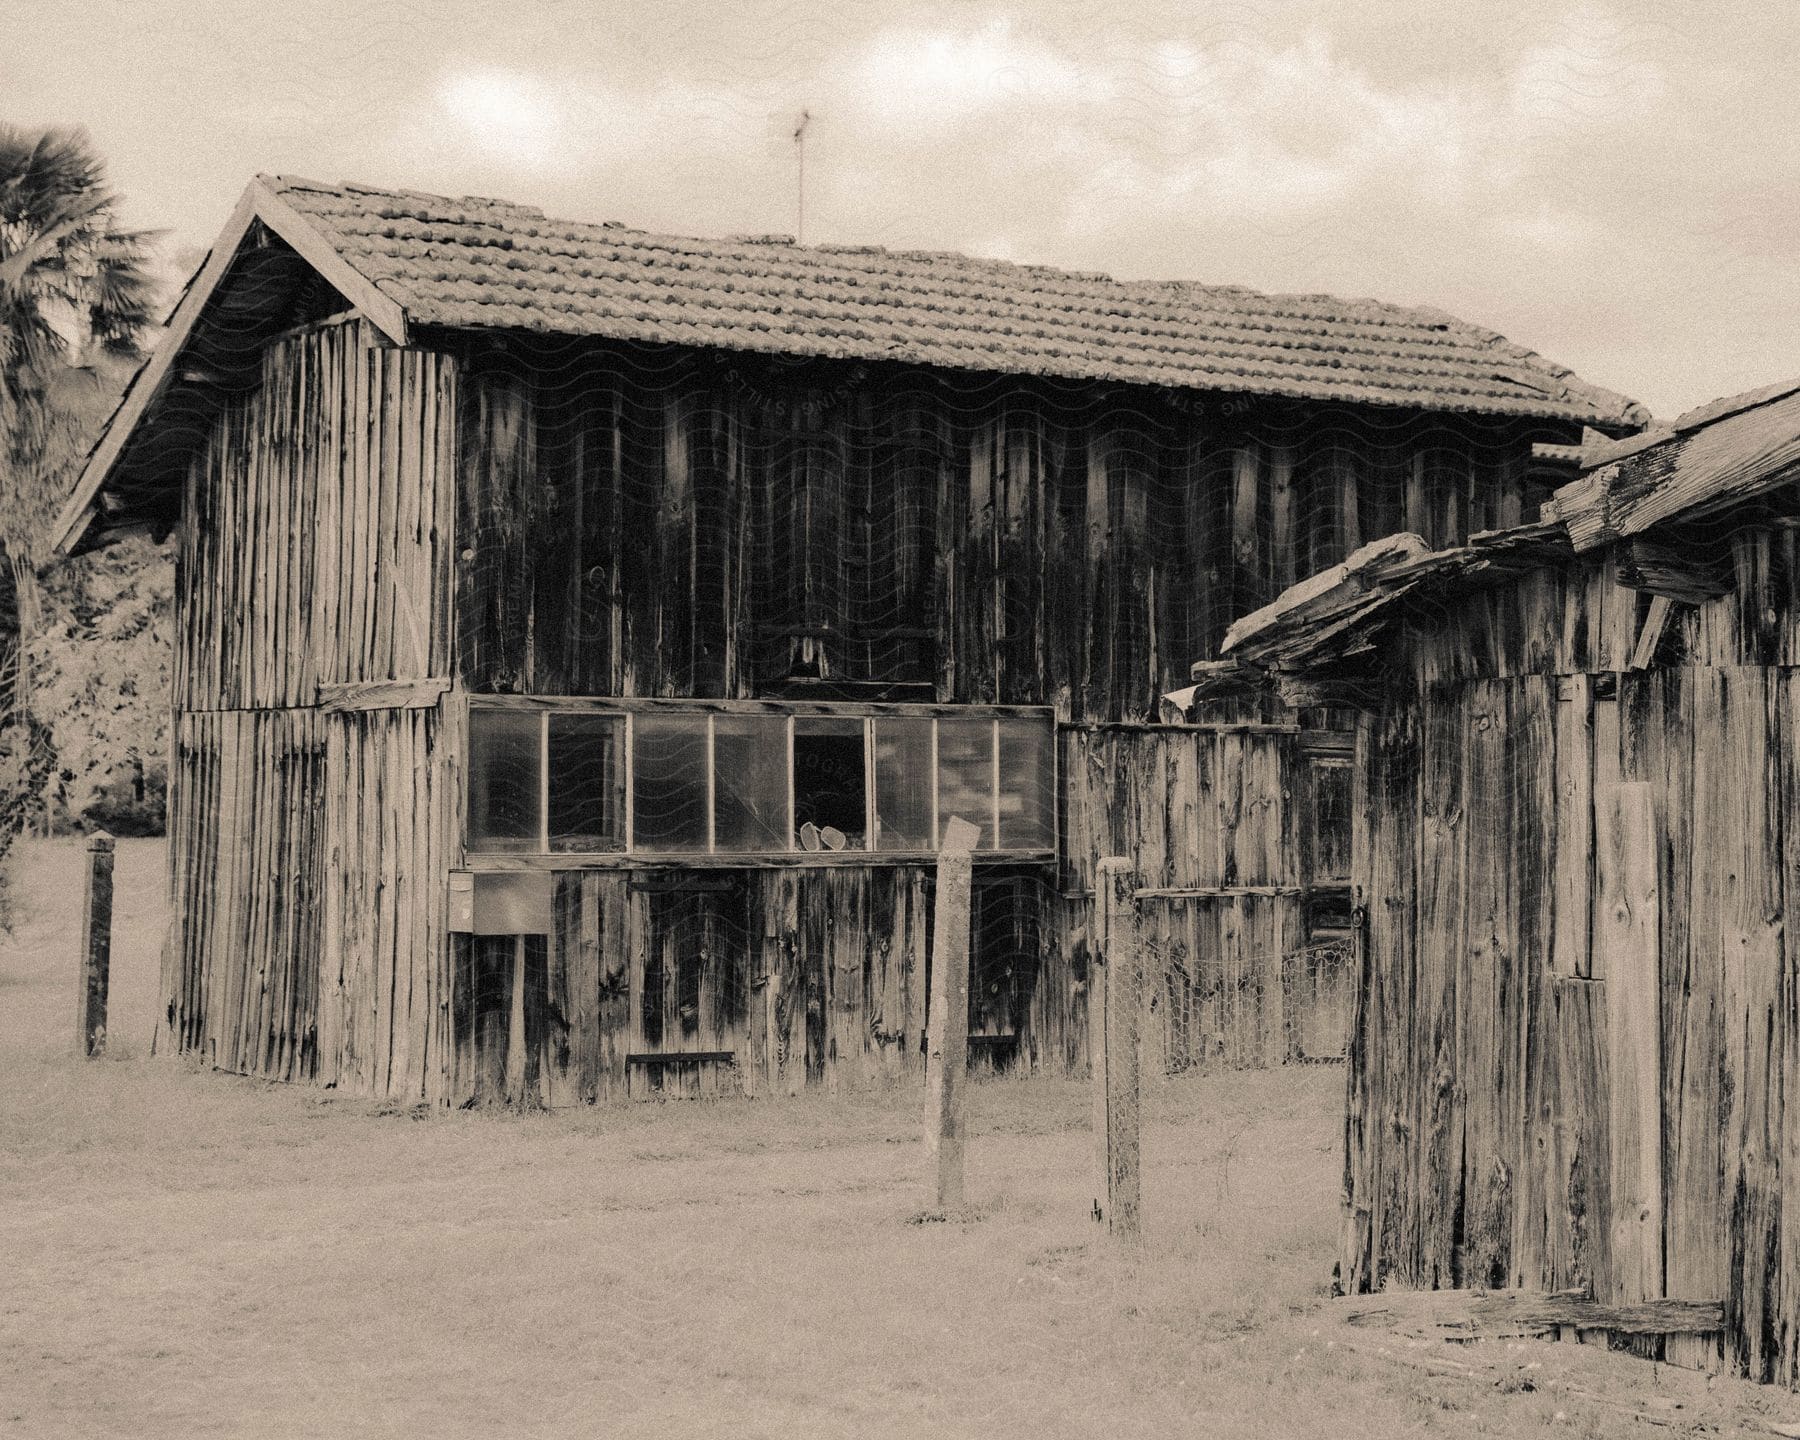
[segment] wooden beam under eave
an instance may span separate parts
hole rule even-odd
[[[66,556],[78,551],[95,520],[95,501],[145,418],[178,378],[178,365],[194,336],[196,327],[244,245],[252,226],[259,221],[289,246],[397,346],[407,343],[408,324],[404,309],[342,258],[327,238],[259,178],[251,182],[169,318],[154,349],[133,378],[87,458],[80,475],[53,526],[53,553]]]
[[[1664,543],[1641,536],[1619,542],[1613,556],[1613,575],[1618,585],[1687,604],[1696,604],[1725,595],[1733,586],[1729,568],[1708,545],[1692,543]]]
[[[154,350],[136,373],[88,456],[79,477],[54,526],[53,553],[64,555],[75,554],[93,521],[95,499],[151,405],[167,388],[174,366],[214,291],[223,279],[255,217],[256,185],[252,185],[245,193],[166,323]]]
[[[347,261],[329,238],[259,177],[249,189],[256,197],[256,215],[362,313],[394,346],[404,347],[408,342],[408,319],[403,306],[379,290],[375,284]]]

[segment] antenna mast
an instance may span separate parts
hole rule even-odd
[[[797,155],[797,174],[795,243],[804,243],[804,196],[805,174],[804,148],[805,134],[812,118],[809,110],[804,109],[793,132]]]

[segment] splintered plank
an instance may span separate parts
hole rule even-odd
[[[1362,1046],[1361,1065],[1352,1051],[1350,1087],[1361,1108],[1368,1141],[1365,1196],[1370,1213],[1368,1251],[1352,1266],[1360,1284],[1379,1289],[1390,1274],[1416,1284],[1421,1270],[1419,1078],[1424,1072],[1411,1038],[1417,988],[1417,913],[1419,880],[1416,823],[1419,810],[1419,706],[1402,697],[1375,719],[1362,721],[1359,748],[1369,844],[1352,860],[1359,868],[1359,891],[1366,910],[1366,947],[1357,1035]]]
[[[1554,845],[1556,861],[1550,967],[1557,975],[1592,975],[1590,936],[1594,758],[1593,750],[1591,682],[1586,675],[1559,678],[1556,701]]]
[[[1511,742],[1508,765],[1509,793],[1515,797],[1510,833],[1512,851],[1518,858],[1513,925],[1514,1029],[1501,1037],[1510,1050],[1512,1091],[1501,1111],[1510,1127],[1509,1146],[1515,1176],[1511,1285],[1528,1287],[1547,1284],[1547,1184],[1552,1148],[1555,1043],[1552,963],[1553,897],[1558,873],[1552,839],[1556,800],[1555,748],[1558,704],[1554,677],[1532,674],[1512,687],[1507,729]]]
[[[1487,1291],[1462,1289],[1429,1291],[1389,1291],[1375,1297],[1345,1297],[1328,1302],[1327,1316],[1353,1326],[1385,1329],[1416,1338],[1463,1341],[1542,1337],[1567,1327],[1585,1330],[1608,1330],[1624,1335],[1660,1336],[1702,1334],[1719,1330],[1723,1323],[1724,1304],[1719,1300],[1655,1300],[1630,1304],[1601,1302],[1580,1291],[1546,1293],[1519,1289]]]
[[[1662,1247],[1663,1222],[1661,1130],[1659,897],[1655,821],[1651,786],[1637,781],[1606,788],[1596,794],[1596,948],[1605,960],[1611,1146],[1611,1202],[1613,1213],[1613,1284],[1601,1297],[1630,1303],[1663,1294]]]
[[[1781,809],[1779,683],[1766,669],[1734,667],[1725,671],[1726,722],[1714,735],[1723,755],[1723,794],[1732,797],[1732,811],[1719,811],[1719,836],[1728,856],[1727,883],[1719,918],[1719,943],[1723,961],[1724,1060],[1728,1082],[1720,1193],[1730,1210],[1728,1293],[1735,1298],[1727,1353],[1756,1380],[1770,1376],[1779,1345],[1777,1283],[1770,1261],[1779,1252],[1780,1152],[1782,1145],[1782,1066],[1780,1010],[1784,975],[1783,934],[1785,916],[1780,859],[1785,812]]]
[[[1471,682],[1463,699],[1466,798],[1463,815],[1467,836],[1463,929],[1457,972],[1458,1080],[1464,1092],[1464,1210],[1457,1273],[1470,1284],[1503,1285],[1511,1267],[1511,1185],[1516,1159],[1506,1144],[1505,1100],[1509,1099],[1511,1036],[1507,1022],[1517,1002],[1508,943],[1511,925],[1508,871],[1516,860],[1509,831],[1514,802],[1506,783],[1507,720],[1504,681]]]
[[[1584,1289],[1596,1294],[1613,1295],[1611,1249],[1612,1239],[1610,1099],[1606,1022],[1605,982],[1558,976],[1554,990],[1557,1035],[1556,1080],[1547,1254],[1552,1284],[1561,1289]]]
[[[1468,829],[1464,808],[1460,706],[1447,700],[1424,705],[1421,740],[1417,866],[1420,879],[1415,946],[1417,982],[1412,1004],[1417,1070],[1419,1169],[1416,1179],[1422,1201],[1419,1247],[1420,1281],[1431,1287],[1455,1283],[1456,1219],[1463,1211],[1463,1094],[1455,1083],[1462,1060],[1458,1050],[1459,958],[1464,944],[1463,905],[1466,886]]]
[[[1781,1107],[1773,1114],[1782,1140],[1773,1157],[1779,1176],[1779,1227],[1775,1245],[1774,1333],[1784,1339],[1769,1378],[1792,1388],[1800,1384],[1800,1115],[1787,1108],[1800,1105],[1800,963],[1796,963],[1790,937],[1789,960],[1782,968],[1780,1001],[1771,1042],[1779,1056],[1781,1087],[1776,1093]],[[1800,816],[1800,672],[1790,671],[1781,676],[1780,717],[1784,742],[1778,751],[1780,811],[1788,817]],[[1791,899],[1800,897],[1800,824],[1783,826],[1782,874],[1784,894]]]
[[[1744,797],[1729,790],[1729,767],[1722,753],[1725,734],[1723,678],[1716,668],[1696,667],[1681,671],[1681,696],[1674,712],[1675,730],[1691,753],[1693,836],[1685,896],[1689,930],[1684,951],[1667,956],[1662,1001],[1671,1011],[1663,1063],[1670,1070],[1664,1144],[1667,1151],[1666,1290],[1671,1296],[1700,1297],[1727,1293],[1728,1276],[1726,1219],[1731,1211],[1719,1193],[1727,1162],[1723,1144],[1725,1027],[1719,920],[1724,911],[1732,847],[1723,839],[1743,824]]]

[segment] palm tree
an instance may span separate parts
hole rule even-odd
[[[29,722],[30,643],[40,621],[39,569],[44,561],[49,527],[137,349],[155,293],[148,271],[149,234],[121,228],[102,164],[84,130],[57,127],[35,132],[0,124],[0,554],[9,570],[11,604],[0,633],[0,656],[11,656],[0,704],[0,730],[13,720]]]
[[[92,421],[96,394],[118,362],[136,359],[140,335],[151,317],[153,287],[147,271],[149,234],[119,228],[116,197],[105,183],[104,167],[83,130],[54,127],[36,133],[0,124],[0,540],[13,564],[36,568],[46,522],[62,499],[63,470]]]

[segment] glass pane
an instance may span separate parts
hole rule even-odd
[[[537,850],[540,843],[540,714],[533,712],[471,708],[469,716],[468,849],[482,852]]]
[[[760,715],[738,716],[718,715],[714,722],[714,758],[715,848],[720,851],[767,851],[788,849],[788,795],[786,718]]]
[[[880,718],[874,721],[876,788],[876,848],[882,850],[929,850],[933,848],[931,791],[932,721],[920,718]]]
[[[938,720],[938,808],[940,840],[951,818],[958,817],[981,828],[977,848],[993,848],[993,721],[944,717]]]
[[[797,846],[804,850],[866,849],[866,757],[864,745],[864,723],[860,718],[800,717],[794,721],[794,808]]]
[[[549,716],[548,757],[549,848],[554,851],[583,852],[614,850],[622,846],[623,813],[622,716],[554,713]]]
[[[1054,802],[1053,727],[1049,722],[1030,720],[999,720],[999,848],[1019,850],[1051,850],[1055,848]]]
[[[633,849],[680,852],[705,851],[707,842],[706,717],[644,713],[634,717],[633,796]]]

